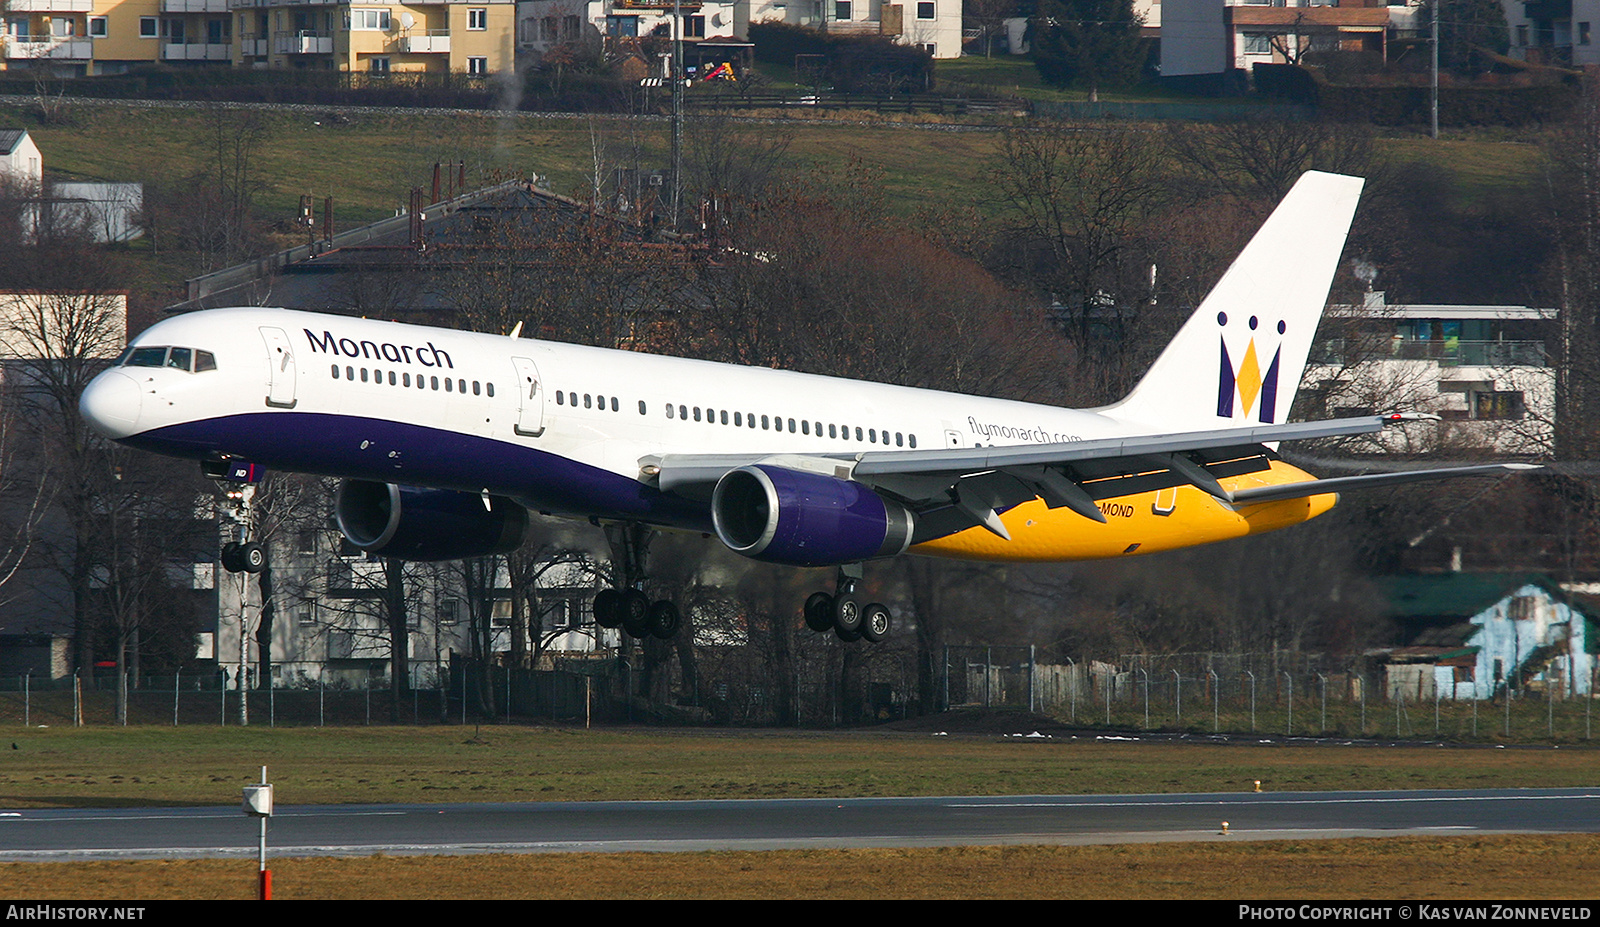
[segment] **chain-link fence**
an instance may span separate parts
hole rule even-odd
[[[1164,655],[1132,654],[1109,660],[1080,659],[1019,647],[948,647],[941,671],[947,706],[1027,709],[1078,725],[1117,729],[1198,732],[1250,732],[1298,736],[1347,736],[1413,738],[1587,740],[1594,735],[1594,697],[1600,677],[1593,669],[1577,679],[1557,674],[1519,681],[1462,682],[1432,666],[1393,665],[1363,658],[1307,653],[1211,653]]]
[[[694,661],[678,660],[672,649],[557,661],[553,670],[530,671],[460,660],[417,677],[416,684],[394,693],[379,676],[361,684],[312,682],[240,691],[219,673],[130,679],[126,712],[127,724],[308,725],[475,723],[486,721],[831,727],[879,723],[947,709],[980,708],[1029,711],[1074,726],[1109,730],[1574,742],[1593,738],[1596,676],[1514,679],[1478,685],[1373,660],[1305,653],[1122,655],[1113,660],[1082,659],[1026,647],[949,647],[925,662],[910,645],[857,648],[832,646],[822,637],[796,637],[782,660],[754,659],[746,648],[697,649]],[[57,725],[120,723],[114,677],[49,680],[20,676],[0,679],[0,724]]]

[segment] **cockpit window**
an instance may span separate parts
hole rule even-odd
[[[127,348],[119,358],[119,365],[130,367],[163,367],[185,371],[204,372],[218,369],[215,356],[212,352],[185,347],[151,346],[136,346]]]
[[[159,367],[164,366],[167,352],[167,347],[136,347],[129,352],[124,366],[135,367]]]

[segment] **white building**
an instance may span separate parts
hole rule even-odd
[[[923,48],[937,59],[961,57],[962,52],[962,3],[958,0],[906,0],[898,4],[882,0],[741,0],[747,22],[776,22],[809,27],[836,34],[878,35],[895,36],[898,43]]]
[[[962,54],[962,0],[907,0],[898,4],[881,0],[727,0],[723,2],[683,2],[677,7],[683,18],[683,39],[692,45],[746,42],[750,23],[779,22],[838,34],[894,36],[899,43],[923,48],[936,58],[956,58]],[[674,6],[671,0],[523,0],[518,5],[517,49],[537,61],[559,44],[600,42],[609,50],[650,36],[670,41],[674,35]],[[694,64],[692,49],[686,56]]]
[[[537,62],[559,45],[600,46],[608,56],[633,52],[648,62],[652,76],[662,76],[659,54],[670,51],[670,42],[676,37],[674,4],[669,0],[524,0],[518,4],[517,50]],[[731,41],[736,39],[734,2],[681,2],[676,9],[683,15],[682,39],[691,47],[705,41]]]
[[[387,685],[392,639],[385,620],[386,564],[347,546],[315,519],[268,540],[273,604],[271,659],[275,686],[321,684],[363,688]],[[407,625],[405,639],[412,686],[434,688],[453,658],[471,655],[473,623],[462,561],[405,564],[403,571]],[[551,656],[593,653],[620,645],[622,631],[595,627],[591,607],[604,568],[596,558],[566,556],[542,567],[537,580],[537,625],[530,621],[524,652],[536,649]],[[242,655],[254,674],[261,658],[257,636],[262,618],[261,578],[255,574],[228,572],[219,564],[197,564],[197,587],[216,590],[216,625],[202,635],[197,659],[214,661],[234,686]],[[491,654],[504,655],[512,649],[510,583],[502,559],[487,597]],[[240,627],[247,627],[247,647],[240,652]],[[226,538],[233,537],[232,519],[224,518]]]
[[[1500,454],[1547,456],[1551,447],[1555,406],[1555,372],[1546,358],[1546,339],[1552,312],[1524,306],[1388,305],[1379,291],[1360,306],[1331,306],[1302,387],[1321,395],[1328,414],[1337,416],[1402,411],[1438,414],[1444,421],[1389,429],[1378,437],[1390,452],[1427,451],[1454,448],[1488,449]]]
[[[42,159],[39,150],[25,129],[0,129],[0,174],[10,182],[18,184],[29,190],[39,190],[42,184]]]
[[[58,227],[80,227],[99,243],[117,243],[131,241],[144,235],[139,217],[143,209],[143,185],[139,183],[56,182],[51,185],[47,202],[52,222]]]
[[[1386,692],[1391,699],[1401,697],[1414,703],[1445,699],[1491,699],[1509,687],[1517,691],[1546,691],[1558,698],[1590,695],[1595,681],[1597,640],[1592,632],[1595,620],[1576,596],[1539,575],[1454,573],[1389,577],[1380,583],[1386,594],[1389,614],[1405,631],[1410,644],[1386,650]]]

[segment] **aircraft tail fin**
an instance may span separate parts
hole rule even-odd
[[[1287,418],[1321,317],[1364,181],[1360,178],[1309,171],[1301,177],[1129,395],[1101,412],[1123,421],[1177,431],[1283,423]]]

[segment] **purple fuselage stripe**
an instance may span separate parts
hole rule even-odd
[[[665,494],[644,483],[554,454],[506,442],[399,422],[330,414],[284,411],[234,415],[158,428],[122,439],[126,445],[167,455],[199,459],[221,455],[235,456],[279,470],[464,491],[505,495],[536,511],[632,519],[707,532],[712,530],[708,506]]]

